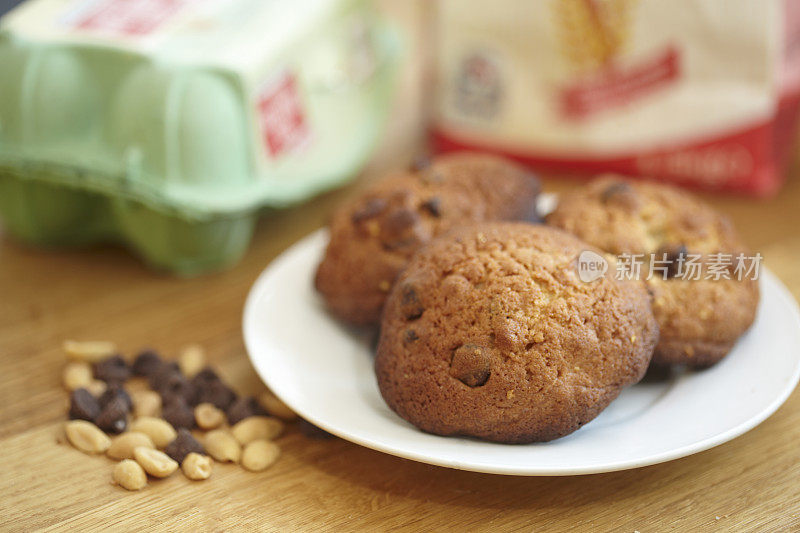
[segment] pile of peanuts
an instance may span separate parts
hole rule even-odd
[[[278,459],[281,450],[273,440],[284,432],[284,422],[296,420],[296,414],[268,390],[257,397],[240,397],[222,381],[206,363],[204,351],[195,344],[181,350],[177,363],[163,360],[153,350],[145,350],[130,364],[119,355],[113,343],[100,341],[84,342],[66,341],[63,348],[69,360],[63,371],[63,384],[70,393],[69,421],[64,426],[64,436],[71,445],[86,454],[104,454],[118,462],[113,471],[113,483],[129,490],[140,490],[148,484],[148,478],[166,478],[180,468],[189,480],[205,480],[211,476],[214,461],[235,463],[252,472],[264,471]]]

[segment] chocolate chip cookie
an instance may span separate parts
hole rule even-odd
[[[596,180],[580,190],[564,196],[555,210],[547,219],[548,224],[567,230],[604,251],[613,254],[642,254],[647,263],[642,270],[643,279],[653,256],[659,262],[659,272],[644,282],[653,296],[653,309],[660,328],[661,335],[653,360],[655,364],[685,364],[692,367],[708,367],[724,357],[753,322],[759,297],[757,282],[746,275],[740,280],[733,264],[739,255],[751,256],[728,219],[687,192],[668,186],[645,182],[630,182],[614,176],[606,176]],[[713,262],[723,258],[732,260],[724,277],[707,279]],[[679,275],[693,254],[697,259],[699,277]],[[660,268],[666,265],[666,273]]]
[[[408,171],[382,179],[334,214],[330,227],[331,238],[325,256],[316,273],[315,285],[326,301],[329,308],[337,317],[354,324],[374,324],[378,322],[385,299],[397,276],[415,251],[434,237],[460,225],[483,220],[538,220],[535,209],[536,198],[540,189],[538,180],[523,168],[509,161],[493,156],[463,153],[444,156],[432,161],[421,161]]]
[[[413,257],[391,291],[384,312],[375,366],[379,388],[386,402],[398,414],[424,431],[444,435],[460,435],[507,443],[545,441],[566,435],[590,421],[617,397],[622,388],[640,380],[648,366],[659,332],[643,285],[605,277],[589,283],[580,280],[577,270],[577,257],[590,247],[570,234],[550,227],[508,222],[493,222],[457,229],[431,242]]]

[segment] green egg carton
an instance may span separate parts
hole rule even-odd
[[[102,241],[122,241],[152,266],[187,276],[220,269],[237,262],[247,248],[259,210],[288,206],[349,179],[364,164],[384,123],[394,81],[399,46],[395,33],[388,29],[366,0],[30,0],[0,19],[0,214],[5,229],[22,241],[45,246],[82,245]]]

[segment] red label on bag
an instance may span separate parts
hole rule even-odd
[[[281,74],[261,90],[258,100],[258,107],[260,127],[265,145],[270,155],[275,157],[283,153],[298,150],[307,144],[310,139],[310,132],[299,93],[297,81],[294,75],[288,71]]]
[[[655,58],[626,69],[610,65],[590,78],[581,80],[571,86],[564,88],[560,98],[564,115],[570,118],[580,118],[597,111],[626,104],[637,98],[671,82],[679,77],[679,55],[676,49],[671,48]]]
[[[71,25],[82,30],[98,30],[104,33],[109,33],[121,35],[145,35],[151,33],[163,23],[174,15],[192,0],[107,0],[99,2],[91,2]]]
[[[432,131],[435,152],[468,151],[488,151],[500,154],[541,170],[578,175],[582,174],[595,175],[602,172],[610,172],[633,176],[642,175],[706,189],[725,189],[751,192],[761,195],[773,194],[779,184],[774,157],[775,121],[751,125],[738,130],[717,134],[707,139],[696,139],[670,146],[644,151],[611,155],[604,157],[584,157],[566,156],[549,153],[522,152],[510,147],[461,139],[447,131]]]

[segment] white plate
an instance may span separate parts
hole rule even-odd
[[[247,298],[243,325],[245,341],[253,364],[265,383],[303,418],[340,437],[377,450],[418,461],[465,470],[514,475],[570,475],[613,471],[644,466],[682,457],[719,445],[748,431],[770,416],[789,396],[800,377],[800,313],[790,293],[772,274],[762,268],[761,302],[755,324],[723,361],[706,371],[685,373],[662,383],[641,383],[629,388],[593,421],[569,436],[545,444],[507,445],[423,433],[391,411],[381,398],[373,371],[372,334],[347,328],[329,317],[312,285],[314,273],[327,241],[327,232],[321,229],[299,242],[274,261],[260,276]]]

